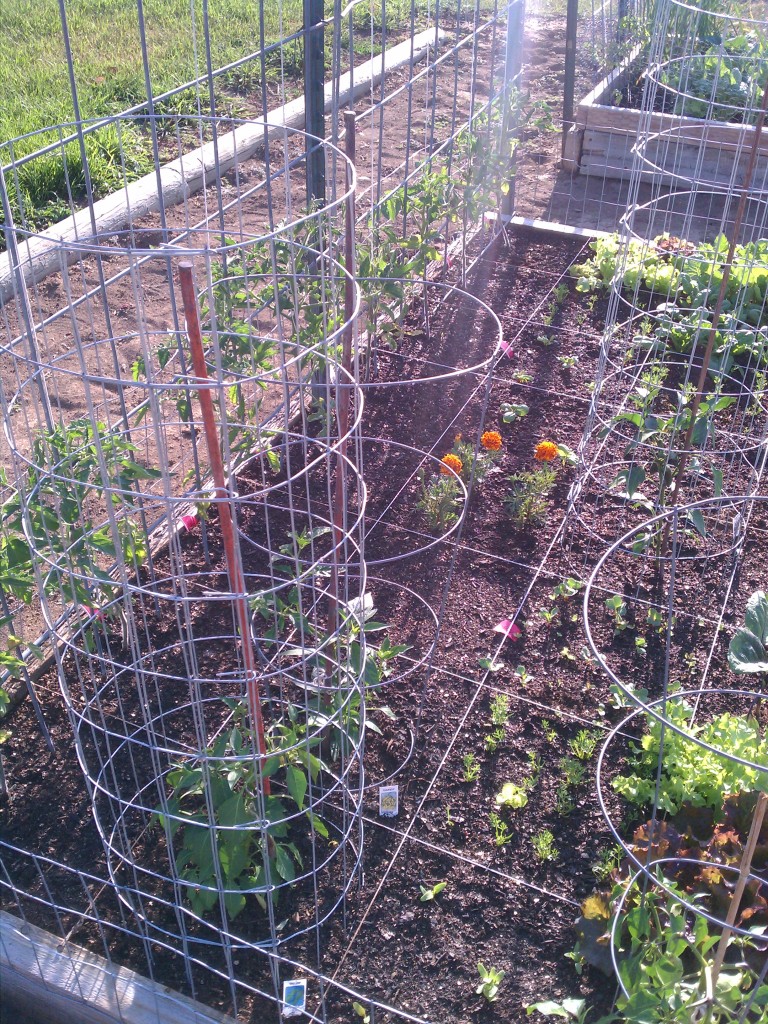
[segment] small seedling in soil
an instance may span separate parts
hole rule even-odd
[[[618,846],[612,846],[599,852],[597,860],[591,864],[591,869],[593,873],[600,882],[606,881],[611,875],[613,871],[620,869],[624,854],[622,848]]]
[[[563,369],[563,370],[567,372],[573,369],[579,362],[578,356],[574,355],[569,355],[565,356],[558,356],[558,361]]]
[[[489,1002],[495,1002],[498,998],[498,993],[500,984],[506,972],[497,970],[494,967],[486,968],[482,962],[478,962],[477,968],[481,979],[479,984],[476,989],[476,994],[481,995]]]
[[[631,627],[627,620],[627,606],[625,601],[618,595],[614,595],[606,600],[605,605],[609,613],[613,616],[615,633],[617,634]]]
[[[537,343],[546,348],[551,347],[557,344],[557,338],[553,335],[541,334],[536,339]],[[549,323],[545,322],[545,326],[549,326]]]
[[[526,688],[528,683],[532,681],[534,677],[528,673],[524,665],[521,664],[517,666],[514,672],[515,676],[519,679],[522,688]]]
[[[567,783],[563,781],[558,786],[556,792],[556,800],[555,807],[556,811],[560,816],[565,817],[572,813],[576,805]]]
[[[363,1024],[370,1024],[370,1015],[366,1009],[359,1002],[355,1001],[352,1005],[354,1011],[361,1020]]]
[[[498,847],[502,847],[510,842],[512,838],[512,834],[506,822],[495,812],[489,813],[489,822],[494,834],[494,844]]]
[[[569,747],[573,755],[577,758],[585,761],[591,758],[597,745],[600,735],[587,729],[583,729],[578,732],[576,736],[569,741]]]
[[[499,727],[485,737],[484,742],[484,749],[489,753],[495,753],[499,745],[505,740],[505,733],[503,727]]]
[[[554,607],[550,609],[543,608],[539,609],[539,614],[544,620],[547,626],[559,625],[559,616],[557,607]]]
[[[495,795],[495,802],[498,807],[510,807],[514,809],[518,809],[524,807],[528,802],[528,796],[525,787],[514,783],[510,781],[503,784],[502,789]]]
[[[638,654],[642,656],[647,655],[647,642],[644,637],[636,636],[635,639],[635,649]]]
[[[509,425],[513,423],[517,420],[526,416],[529,412],[529,408],[526,404],[502,403],[500,407],[500,417],[502,425]]]
[[[542,726],[546,740],[550,743],[555,743],[557,739],[557,732],[548,719],[542,719]]]
[[[550,1000],[532,1004],[526,1007],[528,1015],[536,1011],[547,1017],[555,1017],[563,1019],[574,1024],[586,1024],[589,1009],[585,999],[566,998],[561,1003]]]
[[[529,750],[527,753],[531,775],[525,780],[524,785],[528,790],[532,789],[536,785],[542,769],[543,764],[541,756],[535,751]]]
[[[467,783],[472,783],[478,779],[480,772],[480,764],[476,756],[473,752],[469,752],[463,756],[463,764],[464,768],[463,775],[463,781]]]
[[[491,724],[495,726],[503,726],[507,724],[509,718],[510,704],[509,696],[504,693],[499,693],[493,699],[490,706],[491,720]]]
[[[531,383],[534,379],[532,375],[522,371],[518,371],[513,375],[513,379],[518,383],[524,384]]]
[[[583,762],[572,757],[568,756],[561,759],[559,766],[561,775],[568,786],[577,786],[582,783],[586,773],[586,767]]]
[[[596,660],[592,655],[588,647],[584,645],[581,650],[581,657],[585,662],[588,671],[594,671],[596,667]]]
[[[504,663],[500,661],[496,661],[491,657],[484,657],[479,659],[478,660],[478,665],[487,672],[496,673],[500,671],[504,668]]]
[[[445,808],[446,818],[446,824],[451,828],[455,827],[456,822],[451,815],[450,805],[446,804],[446,810]]]
[[[583,582],[574,578],[567,578],[559,583],[550,594],[550,598],[553,602],[559,599],[566,601],[577,594],[584,586]]]
[[[446,888],[447,882],[444,881],[436,883],[432,888],[420,884],[420,889],[421,893],[419,898],[420,902],[429,902],[435,900],[436,896]]]
[[[553,291],[553,301],[558,305],[562,305],[569,294],[569,288],[567,282],[562,282],[556,286]]]
[[[573,662],[577,661],[576,655],[573,654],[567,645],[560,650],[559,655],[562,659]]]
[[[554,838],[553,833],[549,830],[543,830],[533,836],[531,841],[536,855],[541,862],[554,861],[559,858],[559,851],[554,844]]]

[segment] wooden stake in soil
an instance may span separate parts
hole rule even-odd
[[[768,806],[768,795],[764,792],[760,792],[757,802],[750,830],[739,868],[739,877],[730,903],[726,920],[726,924],[719,942],[711,970],[710,985],[713,1000],[717,986],[717,982],[723,963],[729,940],[741,903],[743,895],[750,873],[752,861]]]
[[[230,503],[231,496],[226,485],[218,431],[210,392],[216,385],[209,382],[203,348],[192,262],[179,262],[179,279],[194,371],[202,414],[204,431],[214,485],[214,504],[218,512],[227,567],[228,577],[241,638],[241,648],[245,667],[249,710],[256,734],[257,752],[260,759],[266,757],[266,746],[254,651],[250,638],[250,617],[244,576],[235,539],[234,525]],[[263,790],[265,795],[271,795],[270,779],[263,777]]]

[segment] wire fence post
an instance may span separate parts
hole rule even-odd
[[[510,147],[509,189],[502,198],[501,209],[502,216],[512,216],[514,212],[516,161],[513,147],[519,114],[518,105],[514,99],[517,85],[511,85],[519,79],[522,63],[522,46],[524,27],[524,6],[522,0],[511,0],[507,9],[507,24],[504,75],[505,94],[502,116],[503,120],[500,145]],[[515,115],[512,116],[513,102]]]
[[[316,140],[325,138],[324,110],[324,55],[323,0],[304,0],[304,57],[305,131],[316,138],[307,138],[306,165],[308,207],[325,202],[325,152]]]
[[[563,120],[561,146],[561,153],[564,152],[568,133],[574,123],[575,78],[578,17],[578,0],[568,0],[566,19],[566,41],[564,75],[563,108]]]

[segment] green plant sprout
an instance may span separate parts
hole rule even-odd
[[[480,774],[480,764],[476,756],[473,752],[469,752],[463,756],[463,781],[467,783],[471,783],[477,780]]]
[[[419,902],[432,902],[446,887],[448,882],[442,881],[429,888],[420,883],[420,891]]]
[[[547,742],[554,744],[557,740],[558,736],[557,732],[548,719],[542,719],[541,724]]]
[[[489,822],[493,831],[493,840],[496,847],[503,847],[511,842],[512,834],[507,823],[495,812],[489,813]]]
[[[614,620],[614,631],[618,634],[630,628],[631,628],[627,618],[627,604],[620,595],[614,595],[606,599],[605,606],[607,610]]]
[[[519,809],[525,807],[528,802],[528,795],[525,787],[509,781],[502,785],[501,790],[495,795],[495,803],[498,808],[509,807],[515,809]]]
[[[560,600],[567,601],[578,593],[584,587],[584,583],[577,579],[569,577],[557,584],[550,594],[550,600],[555,601]]]
[[[368,1010],[358,1002],[354,1000],[352,1007],[355,1013],[361,1020],[363,1024],[370,1024],[371,1019]]]
[[[507,693],[498,693],[491,702],[490,711],[491,724],[495,726],[505,726],[509,720],[510,708],[510,699]]]
[[[564,371],[568,372],[577,366],[579,362],[578,356],[574,355],[559,355],[557,359]]]
[[[532,837],[531,842],[535,853],[538,859],[543,862],[556,861],[560,856],[559,851],[555,845],[553,833],[549,830],[543,830]]]
[[[486,968],[482,962],[478,962],[477,967],[480,977],[480,982],[476,989],[476,994],[481,995],[490,1003],[498,1000],[499,986],[505,975],[504,970],[498,970],[492,967]]]
[[[509,425],[528,415],[529,411],[529,407],[525,404],[521,403],[502,403],[500,407],[500,420],[503,425]]]
[[[600,737],[600,733],[586,729],[581,729],[569,742],[569,748],[574,756],[578,759],[586,761],[590,759],[593,755]]]
[[[484,748],[487,753],[495,753],[501,743],[503,743],[505,738],[505,731],[503,727],[498,727],[491,733],[486,735],[484,739]]]
[[[535,678],[530,675],[524,665],[520,664],[514,669],[514,674],[518,679],[522,688],[525,689],[530,682]]]
[[[559,613],[557,607],[550,608],[552,609],[540,608],[539,610],[539,614],[546,624],[549,627],[560,624]]]

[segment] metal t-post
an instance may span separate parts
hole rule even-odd
[[[578,14],[578,0],[568,0],[567,4],[566,25],[566,41],[564,74],[563,119],[561,152],[564,152],[567,135],[574,122],[575,79]]]
[[[325,152],[316,139],[325,139],[324,108],[324,7],[323,0],[303,0],[304,22],[304,69],[305,129],[308,134],[317,138],[307,138],[306,151],[307,205],[312,206],[322,205],[325,201]]]

